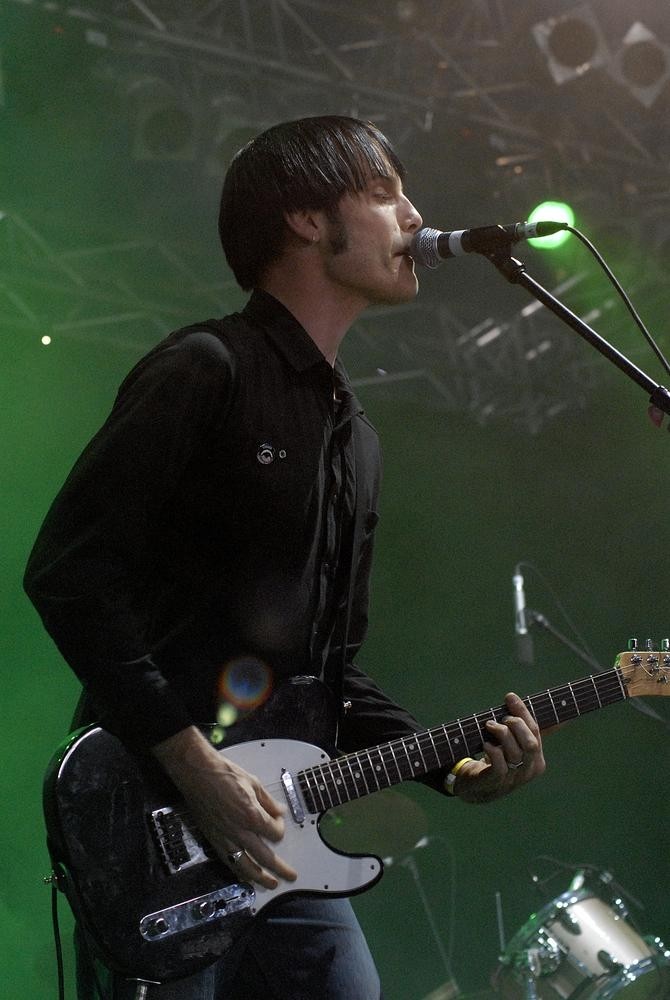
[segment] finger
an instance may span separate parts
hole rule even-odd
[[[274,841],[279,841],[284,833],[284,816],[286,811],[283,805],[273,798],[265,788],[259,784],[256,789],[256,794],[258,803],[265,812],[267,819],[264,825],[264,828],[258,831],[263,835]]]
[[[509,769],[503,748],[498,744],[484,742],[484,748],[490,764],[491,770],[496,776],[499,781],[505,780],[509,773]]]
[[[501,748],[507,760],[517,763],[522,759],[525,749],[530,749],[530,741],[534,739],[522,720],[513,717],[509,717],[501,722],[487,721],[487,729],[495,739],[495,743]]]
[[[513,692],[509,692],[505,698],[506,705],[512,716],[520,718],[524,720],[531,731],[539,733],[539,728],[536,721],[525,702],[517,695]]]
[[[261,837],[251,835],[245,842],[245,849],[255,862],[265,869],[273,872],[287,881],[294,881],[297,877],[297,872],[277,854],[270,847]]]
[[[507,729],[507,740],[511,750],[514,751],[512,741],[520,748],[522,753],[526,753],[530,754],[534,753],[539,749],[540,743],[539,737],[534,734],[523,719],[513,716],[509,716],[502,722]]]
[[[249,881],[255,882],[268,889],[275,889],[278,885],[278,879],[272,874],[264,870],[247,852],[238,860],[233,862],[229,856],[226,860],[226,863],[229,868],[238,878]]]

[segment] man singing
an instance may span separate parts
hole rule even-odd
[[[151,754],[170,777],[210,845],[240,880],[287,891],[255,917],[233,951],[202,971],[152,988],[158,1000],[376,1000],[382,995],[377,971],[348,901],[290,892],[299,872],[282,855],[286,808],[255,777],[214,747],[198,726],[214,721],[241,671],[260,679],[259,710],[297,679],[319,678],[332,690],[340,710],[338,748],[345,753],[414,733],[422,727],[353,662],[366,633],[368,589],[380,477],[378,437],[356,399],[337,352],[351,324],[369,305],[405,303],[418,293],[410,243],[423,221],[403,190],[404,169],[386,138],[371,124],[344,117],[317,117],[281,124],[260,135],[235,155],[225,178],[218,223],[224,252],[238,283],[252,294],[242,312],[173,332],[137,364],[123,382],[110,416],[79,458],[46,518],[27,567],[26,589],[62,654],[84,685],[76,725],[95,720],[118,737],[133,754]],[[471,802],[485,802],[512,791],[545,770],[538,727],[518,696],[508,694],[506,719],[489,723],[484,759],[458,761],[452,773],[431,772],[426,783]],[[135,983],[95,961],[91,941],[79,933],[79,1000],[96,997],[94,969],[107,997],[134,997]],[[327,743],[329,733],[313,733],[298,712],[291,721],[291,737]]]

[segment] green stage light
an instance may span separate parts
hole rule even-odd
[[[573,227],[575,219],[574,213],[571,207],[565,203],[554,201],[545,201],[532,210],[528,218],[528,222],[551,221],[562,222]],[[527,241],[532,245],[544,249],[553,249],[562,245],[571,235],[567,232],[563,231],[553,235],[539,238],[534,238]]]

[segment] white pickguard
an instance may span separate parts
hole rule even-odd
[[[318,830],[320,814],[310,814],[305,810],[304,824],[296,823],[286,800],[281,780],[284,769],[293,774],[296,791],[304,808],[296,777],[299,771],[326,763],[330,758],[321,748],[295,740],[271,739],[240,744],[223,750],[226,756],[257,777],[273,796],[287,807],[285,817],[285,835],[280,843],[271,845],[277,854],[299,873],[296,882],[280,881],[277,889],[271,890],[255,884],[256,904],[251,912],[256,913],[271,901],[284,894],[303,891],[328,894],[349,895],[369,885],[381,876],[382,866],[380,859],[374,856],[351,856],[336,852],[323,841]]]

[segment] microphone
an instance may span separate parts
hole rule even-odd
[[[416,232],[410,247],[410,253],[416,263],[429,268],[435,268],[444,260],[469,253],[487,254],[506,248],[519,241],[551,235],[568,228],[567,222],[539,221],[534,223],[524,222],[504,226],[498,225],[446,232],[426,227]]]
[[[526,614],[526,606],[523,576],[516,571],[512,578],[514,593],[515,632],[517,639],[517,655],[520,663],[524,665],[532,665],[534,661],[533,646],[532,638],[529,633],[529,624]]]

